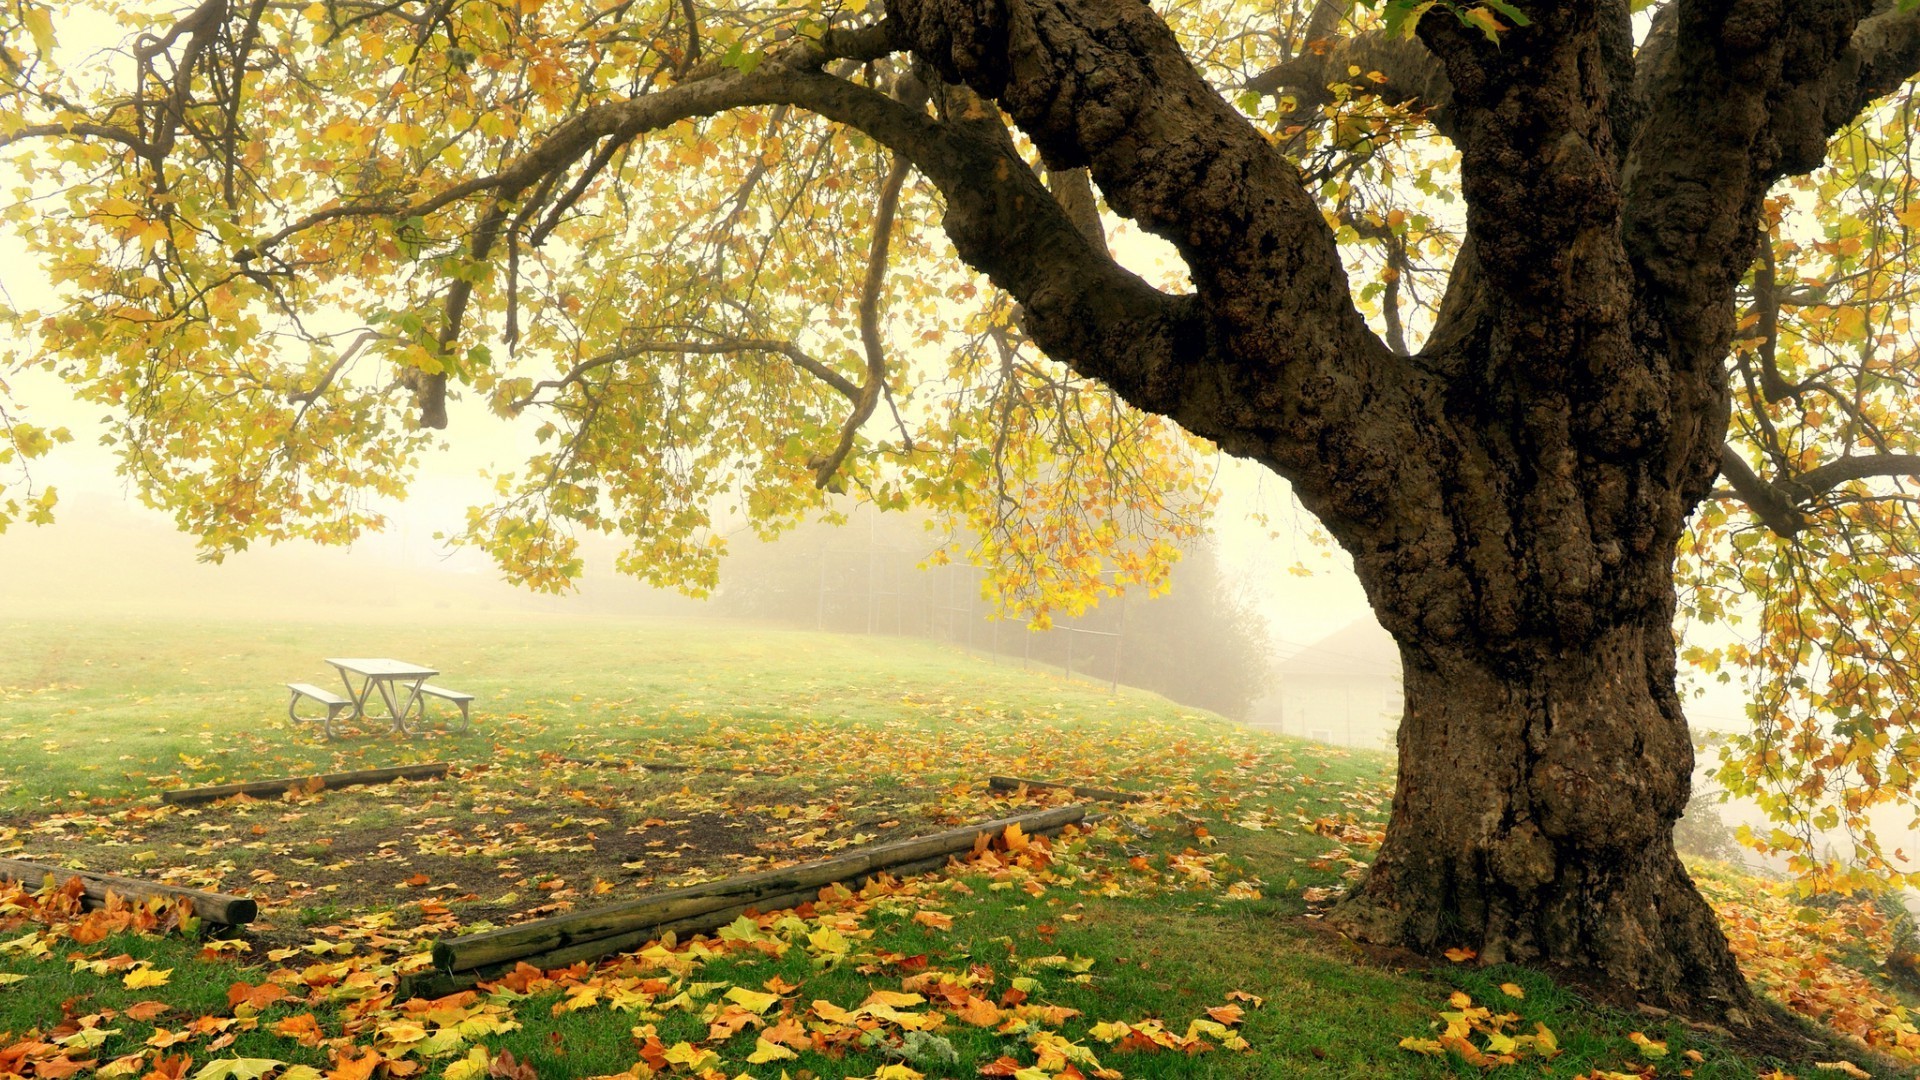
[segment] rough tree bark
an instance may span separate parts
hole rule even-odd
[[[1127,348],[1091,351],[1087,291],[1048,275],[1105,263],[1061,232],[1054,266],[998,247],[1005,223],[956,197],[946,224],[962,253],[1025,303],[1028,330],[1043,347],[1151,409],[1281,472],[1350,553],[1380,619],[1399,642],[1407,675],[1399,786],[1376,867],[1334,912],[1333,923],[1359,938],[1423,951],[1467,945],[1486,958],[1576,968],[1644,999],[1738,1021],[1752,999],[1713,916],[1679,864],[1670,835],[1688,797],[1693,755],[1675,684],[1673,554],[1687,519],[1717,476],[1729,408],[1726,368],[1735,287],[1754,254],[1760,201],[1774,179],[1818,165],[1828,134],[1914,67],[1911,30],[1865,3],[1676,2],[1660,12],[1652,38],[1637,49],[1626,2],[1528,5],[1533,22],[1492,44],[1448,17],[1423,19],[1420,38],[1442,74],[1420,92],[1446,95],[1446,133],[1461,150],[1469,235],[1436,330],[1420,354],[1400,362],[1360,323],[1323,221],[1291,168],[1197,76],[1157,16],[1126,0],[889,0],[898,38],[945,79],[999,103],[1055,169],[1087,167],[1111,206],[1177,245],[1195,279],[1191,298],[1147,297],[1114,313],[1173,329]]]

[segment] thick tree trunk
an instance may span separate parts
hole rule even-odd
[[[1385,842],[1369,876],[1333,911],[1332,923],[1358,939],[1431,953],[1462,946],[1478,951],[1481,960],[1554,966],[1619,995],[1740,1023],[1751,998],[1711,909],[1695,889],[1673,848],[1672,829],[1688,798],[1693,752],[1673,684],[1674,644],[1668,617],[1612,626],[1581,645],[1542,643],[1508,648],[1502,655],[1402,635],[1406,709],[1399,735],[1399,782]]]
[[[1281,474],[1346,549],[1406,664],[1406,703],[1394,813],[1375,869],[1333,915],[1356,938],[1429,952],[1468,945],[1486,958],[1589,971],[1597,986],[1737,1022],[1752,999],[1716,923],[1673,852],[1671,832],[1688,796],[1693,753],[1674,687],[1673,554],[1687,517],[1712,488],[1727,428],[1735,287],[1754,256],[1763,199],[1773,180],[1816,165],[1826,137],[1884,83],[1855,34],[1870,0],[1834,0],[1806,12],[1745,0],[1664,7],[1644,36],[1625,0],[1529,7],[1530,22],[1491,36],[1455,18],[1420,19],[1421,96],[1446,105],[1444,132],[1458,150],[1468,230],[1430,337],[1411,358],[1381,344],[1354,308],[1333,235],[1299,173],[1203,79],[1159,15],[1137,1],[886,0],[893,33],[942,79],[999,104],[1056,171],[1085,168],[1111,208],[1176,246],[1192,278],[1190,295],[1162,295],[1121,273],[1058,211],[1041,227],[1025,223],[1058,206],[1034,183],[992,107],[971,96],[948,102],[954,153],[921,158],[932,176],[994,176],[982,193],[951,182],[944,224],[962,256],[1021,301],[1024,329],[1045,350],[1128,399]]]

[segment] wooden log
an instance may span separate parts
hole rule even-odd
[[[580,766],[621,768],[640,768],[652,771],[675,772],[711,772],[744,775],[759,775],[757,770],[741,767],[650,761],[627,761],[566,757],[559,757],[558,762]]]
[[[250,796],[276,796],[293,789],[308,787],[317,781],[320,788],[335,788],[386,783],[399,779],[422,779],[444,776],[451,768],[450,764],[442,762],[301,777],[289,777],[258,781],[162,791],[161,798],[164,803],[179,804],[201,803],[242,794]]]
[[[82,881],[86,900],[94,906],[104,904],[109,891],[131,900],[145,900],[156,896],[171,899],[185,899],[192,902],[195,913],[203,922],[231,926],[249,923],[257,916],[257,904],[252,898],[227,895],[143,880],[11,859],[0,859],[0,879],[11,879],[26,885],[38,886],[50,876],[60,883],[76,877]]]
[[[1026,787],[1067,791],[1082,797],[1105,801],[1134,802],[1145,801],[1149,796],[1143,793],[1120,791],[1053,781],[1047,781],[996,775],[989,778],[989,788],[996,790],[1017,790],[1022,786]]]
[[[657,937],[664,927],[689,927],[723,913],[732,912],[712,926],[726,925],[749,905],[770,911],[812,898],[823,887],[926,864],[941,865],[951,855],[971,850],[980,834],[995,835],[1015,824],[1030,834],[1052,832],[1084,819],[1086,807],[1077,805],[1038,811],[916,838],[878,845],[830,859],[688,886],[617,905],[568,913],[507,928],[436,942],[432,952],[436,969],[448,973],[472,971],[532,957],[574,956],[566,962],[614,953]],[[614,939],[628,944],[609,946]]]
[[[547,971],[638,949],[668,933],[689,935],[715,932],[751,910],[762,913],[795,907],[818,898],[819,888],[773,894],[669,922],[639,928],[605,938],[583,942],[545,952],[503,960],[482,968],[455,972],[440,970],[404,979],[397,996],[403,1000],[409,997],[435,998],[471,988],[488,979],[497,978],[521,962]],[[845,883],[856,889],[883,873],[898,878],[941,869],[957,852],[952,852],[864,874]],[[1021,826],[1031,836],[1057,832],[1070,821],[1043,827]]]

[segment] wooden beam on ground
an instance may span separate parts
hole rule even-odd
[[[673,772],[711,772],[744,775],[760,775],[759,771],[743,767],[651,761],[626,761],[606,759],[559,757],[558,762],[581,766],[619,768],[640,768],[652,771]]]
[[[259,796],[277,796],[289,790],[304,789],[318,785],[315,790],[387,783],[399,779],[424,779],[445,776],[452,765],[442,762],[300,777],[293,777],[193,788],[164,790],[161,795],[163,803],[184,804],[208,802],[236,795]]]
[[[195,913],[203,922],[232,926],[250,923],[257,915],[257,904],[252,898],[227,895],[143,880],[11,859],[0,859],[0,877],[37,887],[51,877],[59,884],[73,878],[80,878],[85,898],[93,906],[104,905],[109,891],[134,902],[159,897],[173,900],[184,899],[192,903]]]
[[[915,838],[878,845],[830,859],[689,886],[621,904],[564,914],[515,926],[436,942],[432,953],[437,974],[412,981],[407,989],[417,996],[439,996],[495,976],[520,961],[550,969],[635,949],[667,933],[708,933],[731,922],[751,908],[763,912],[792,907],[817,898],[820,888],[843,883],[852,886],[883,873],[898,876],[938,869],[952,857],[972,850],[981,836],[993,837],[1013,825],[1030,835],[1048,834],[1083,820],[1087,807],[1078,805],[1031,812]]]
[[[994,790],[1014,791],[1021,787],[1067,791],[1081,797],[1104,801],[1135,802],[1145,801],[1149,796],[1143,793],[1122,791],[1058,782],[997,775],[989,777],[989,787]]]

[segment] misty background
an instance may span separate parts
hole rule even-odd
[[[12,378],[16,397],[39,423],[70,427],[75,440],[32,464],[32,482],[60,491],[55,525],[16,525],[0,535],[0,648],[7,623],[27,620],[200,619],[362,623],[453,620],[628,618],[748,621],[806,630],[919,636],[1082,683],[1135,686],[1257,727],[1339,745],[1390,751],[1402,706],[1398,653],[1373,618],[1346,556],[1324,540],[1283,481],[1251,463],[1223,458],[1216,479],[1221,495],[1209,538],[1186,549],[1165,597],[1130,594],[1040,632],[995,616],[981,598],[978,571],[966,565],[922,567],[941,539],[912,514],[854,510],[847,526],[805,525],[762,545],[741,522],[731,533],[719,590],[705,601],[646,586],[611,569],[619,538],[583,537],[587,570],[572,594],[548,596],[505,584],[490,559],[437,538],[461,530],[467,507],[488,499],[491,473],[510,468],[525,455],[521,436],[471,403],[458,403],[441,452],[425,454],[406,501],[376,504],[390,525],[342,549],[295,543],[249,549],[209,565],[167,515],[141,505],[99,439],[107,427],[95,408],[74,402],[51,375],[33,370]],[[1734,685],[1695,685],[1687,710],[1696,733],[1744,728],[1744,698]],[[1699,812],[1691,820],[1702,853],[1739,859],[1726,828]],[[1717,815],[1730,824],[1764,825],[1757,806],[1727,805]],[[1717,794],[1703,772],[1709,748],[1695,792]],[[351,633],[343,630],[340,650],[351,653]]]

